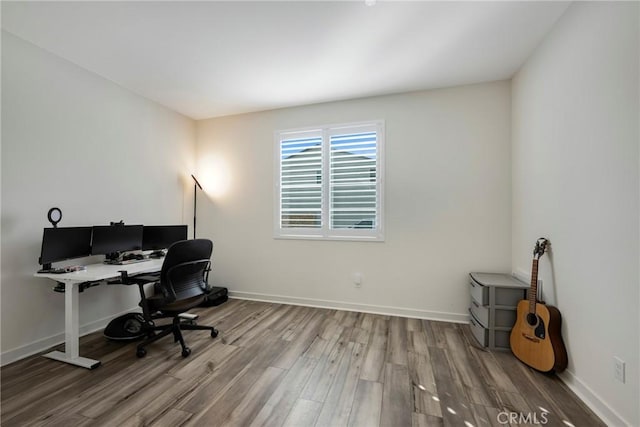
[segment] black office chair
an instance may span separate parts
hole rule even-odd
[[[176,342],[180,342],[182,349],[182,357],[190,356],[191,350],[185,344],[181,330],[209,330],[212,338],[218,336],[218,332],[213,326],[203,326],[195,324],[195,319],[182,315],[187,311],[201,304],[205,300],[208,272],[210,268],[213,243],[207,239],[196,239],[177,242],[170,246],[165,257],[159,277],[159,281],[155,280],[154,288],[156,293],[148,298],[145,294],[144,285],[153,282],[153,277],[141,276],[130,278],[139,286],[141,297],[140,303],[146,323],[144,327],[146,331],[147,338],[137,346],[136,356],[143,357],[147,354],[145,347],[155,341],[172,333]],[[172,323],[158,326],[154,324],[154,320],[173,317]]]

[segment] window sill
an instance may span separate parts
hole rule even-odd
[[[274,235],[274,239],[279,240],[303,240],[326,241],[340,241],[363,242],[385,242],[384,236],[338,236],[340,235],[332,236],[306,235],[286,234],[280,234],[278,235]]]

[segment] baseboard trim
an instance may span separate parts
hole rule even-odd
[[[608,426],[631,426],[632,424],[627,421],[608,405],[603,399],[584,383],[571,371],[566,370],[558,376],[583,402],[589,408]]]
[[[451,313],[402,308],[398,307],[372,305],[346,302],[339,301],[277,295],[235,291],[229,290],[229,298],[267,302],[322,308],[353,311],[376,314],[442,321],[457,323],[468,323],[468,314]]]
[[[65,335],[64,331],[55,335],[46,338],[40,339],[36,341],[14,349],[0,353],[0,366],[4,366],[33,355],[46,351],[53,347],[64,343]],[[132,308],[121,312],[115,315],[99,319],[80,326],[79,331],[82,336],[92,333],[104,328],[111,320],[121,315],[134,311],[139,311],[139,307],[132,307]]]

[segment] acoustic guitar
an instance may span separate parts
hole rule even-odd
[[[530,287],[527,300],[521,300],[517,306],[517,319],[510,336],[510,346],[513,353],[517,358],[529,366],[541,372],[561,372],[566,368],[568,360],[566,351],[561,334],[561,316],[559,310],[552,306],[546,305],[537,299],[538,287],[538,265],[540,257],[544,254],[548,243],[547,239],[541,237],[536,243],[533,253],[533,261]]]

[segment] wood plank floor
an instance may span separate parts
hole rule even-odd
[[[81,338],[81,355],[102,360],[102,366],[91,371],[35,356],[14,363],[1,369],[1,420],[2,426],[295,426],[457,426],[472,427],[505,425],[511,412],[518,418],[510,425],[544,423],[550,426],[599,426],[604,424],[557,378],[532,371],[508,353],[488,352],[476,347],[466,325],[351,312],[239,300],[230,300],[222,306],[192,310],[200,314],[199,324],[215,325],[220,331],[218,338],[212,340],[206,331],[186,331],[185,338],[193,353],[187,358],[181,358],[179,345],[168,337],[148,346],[148,355],[142,359],[135,357],[135,343],[108,342],[99,332]]]

